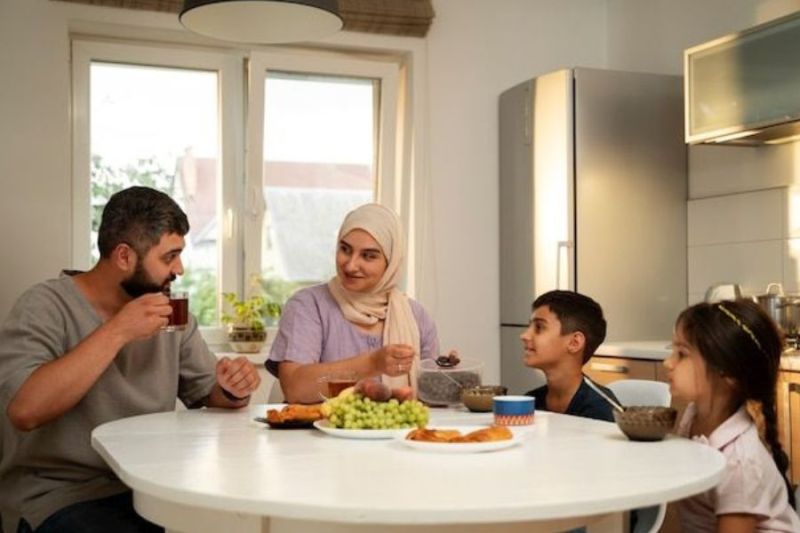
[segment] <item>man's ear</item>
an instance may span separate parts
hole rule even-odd
[[[134,249],[125,243],[119,243],[112,252],[111,257],[112,263],[119,269],[127,273],[132,272],[135,268],[138,260],[138,256]]]
[[[586,341],[585,335],[580,331],[576,331],[571,333],[567,346],[568,351],[573,354],[581,353],[585,347]]]

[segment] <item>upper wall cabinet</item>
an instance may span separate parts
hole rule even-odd
[[[686,141],[691,144],[706,143],[720,143],[746,145],[774,144],[800,139],[800,11],[785,17],[689,49],[685,51],[686,116]]]

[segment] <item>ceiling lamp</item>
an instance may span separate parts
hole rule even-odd
[[[185,0],[183,9],[179,17],[180,22],[188,29],[196,33],[221,40],[245,43],[283,43],[313,40],[330,35],[341,29],[343,21],[338,12],[338,0]]]

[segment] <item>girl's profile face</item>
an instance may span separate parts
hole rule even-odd
[[[670,386],[670,391],[673,396],[685,401],[697,401],[710,395],[710,388],[705,361],[696,347],[690,345],[684,336],[682,328],[678,324],[673,335],[672,354],[664,362],[664,366],[667,367]]]
[[[378,284],[388,266],[388,261],[377,241],[367,232],[356,228],[341,238],[337,249],[336,260],[337,274],[343,286],[350,291],[366,293]]]

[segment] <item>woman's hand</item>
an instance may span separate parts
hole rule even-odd
[[[390,344],[372,352],[370,355],[374,367],[378,373],[387,375],[393,377],[407,374],[411,369],[415,353],[411,346],[403,344]]]

